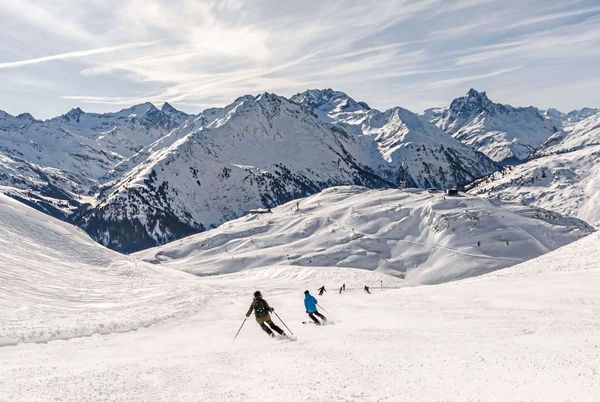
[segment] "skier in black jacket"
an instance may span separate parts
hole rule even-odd
[[[246,314],[246,317],[249,317],[254,310],[255,317],[257,322],[264,331],[272,337],[276,336],[273,331],[285,336],[285,332],[273,322],[269,313],[275,310],[271,307],[270,307],[267,301],[263,299],[262,295],[260,291],[256,291],[254,294],[254,298],[251,304],[249,309]]]
[[[325,291],[326,293],[326,291],[324,284],[321,288],[317,289],[319,293],[319,296],[322,296]]]

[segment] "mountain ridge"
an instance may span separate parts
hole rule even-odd
[[[448,108],[426,110],[423,115],[441,129],[464,143],[477,149],[502,165],[519,163],[529,159],[548,138],[560,130],[556,121],[547,117],[535,107],[514,107],[507,105],[495,103],[488,98],[486,92],[480,92],[471,88],[465,96],[454,99]]]
[[[401,107],[378,111],[344,93],[329,89],[303,91],[288,99],[268,92],[241,96],[223,108],[210,108],[196,115],[182,113],[166,102],[159,107],[147,102],[109,113],[89,113],[75,107],[63,115],[41,121],[28,114],[15,116],[0,111],[0,191],[52,215],[85,227],[97,240],[123,252],[159,244],[219,225],[254,208],[270,208],[292,199],[309,195],[330,186],[352,184],[380,187],[448,188],[461,186],[497,171],[500,167],[466,141],[455,138],[429,121],[435,115],[439,122],[446,109],[419,115]],[[545,114],[534,108],[518,108],[493,103],[484,92],[470,91],[466,94],[473,109],[496,115],[518,110],[545,122],[551,122],[562,127],[540,145],[532,146],[527,157],[540,156],[554,142],[561,141],[576,120],[594,110],[590,108],[567,114],[550,110]],[[466,102],[458,97],[450,104],[456,107]],[[130,244],[136,236],[144,240],[134,246]],[[127,223],[122,218],[140,215]]]

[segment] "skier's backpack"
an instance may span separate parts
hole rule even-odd
[[[257,316],[263,316],[267,314],[268,310],[267,304],[265,300],[261,299],[257,299],[255,306],[255,312]]]

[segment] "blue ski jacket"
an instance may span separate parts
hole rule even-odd
[[[317,304],[318,302],[316,298],[309,294],[306,294],[304,300],[304,304],[306,309],[309,313],[313,313],[317,311]]]

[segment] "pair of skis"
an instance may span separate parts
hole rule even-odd
[[[297,337],[294,335],[290,335],[284,334],[286,335],[276,335],[272,337],[274,339],[280,341],[285,341],[292,342],[297,340]]]
[[[325,321],[318,324],[313,321],[302,321],[302,324],[311,324],[319,326],[323,326],[332,325],[333,323],[332,321],[328,320]]]

